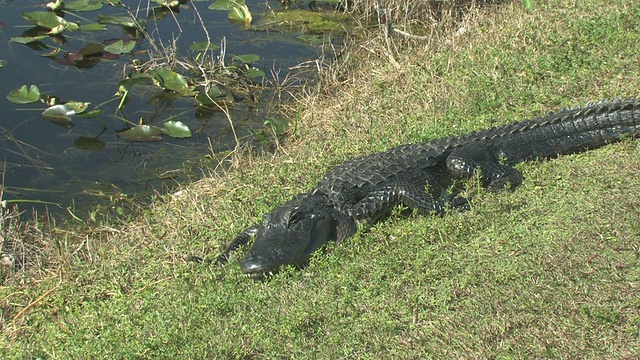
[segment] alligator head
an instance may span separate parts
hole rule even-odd
[[[242,262],[242,271],[250,277],[261,279],[267,274],[274,274],[281,265],[293,265],[301,267],[307,264],[313,252],[321,247],[331,240],[336,240],[343,225],[339,223],[345,219],[338,220],[332,207],[313,194],[300,196],[264,215],[262,224],[258,229],[254,243]]]

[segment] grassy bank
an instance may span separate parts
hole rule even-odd
[[[236,262],[220,267],[196,265],[186,259],[191,255],[216,256],[239,231],[257,221],[264,212],[313,186],[329,168],[354,156],[410,142],[476,130],[511,121],[538,116],[555,109],[604,98],[640,96],[640,3],[591,1],[542,1],[530,12],[523,11],[521,1],[471,9],[463,18],[409,29],[430,37],[412,40],[395,32],[389,40],[376,31],[354,45],[344,62],[325,72],[322,87],[301,95],[291,114],[300,113],[295,133],[285,140],[276,155],[258,158],[242,154],[226,159],[230,169],[160,200],[134,223],[116,227],[98,226],[79,240],[76,234],[55,232],[47,239],[52,249],[40,268],[7,275],[0,290],[3,349],[7,358],[493,358],[640,358],[640,200],[640,143],[631,141],[548,162],[521,165],[526,182],[514,193],[488,194],[476,189],[471,211],[440,217],[395,217],[316,257],[304,271],[288,270],[265,282],[252,282],[243,277]]]

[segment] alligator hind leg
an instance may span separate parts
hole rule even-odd
[[[362,199],[348,209],[352,217],[360,221],[366,221],[370,224],[375,223],[383,217],[387,215],[389,210],[398,205],[402,204],[423,214],[435,213],[440,214],[448,209],[465,210],[469,208],[467,200],[457,195],[445,196],[443,190],[437,185],[433,181],[429,181],[430,188],[428,190],[418,185],[406,183],[396,183],[387,185],[369,193]]]
[[[446,164],[448,170],[454,179],[468,179],[473,177],[480,168],[483,184],[493,191],[501,190],[508,185],[511,190],[521,184],[523,180],[523,176],[519,171],[512,167],[500,164],[499,160],[495,153],[489,146],[484,145],[470,145],[455,150],[447,157]]]

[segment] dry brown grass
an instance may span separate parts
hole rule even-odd
[[[17,207],[11,205],[0,208],[0,273],[3,275],[0,281],[5,282],[17,272],[29,269],[36,272],[51,268],[51,265],[47,259],[50,239],[46,232],[42,230],[40,226],[34,225],[34,222],[24,221],[24,212],[19,211]],[[44,216],[36,221],[46,220],[46,216]]]

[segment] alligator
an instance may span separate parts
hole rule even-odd
[[[400,205],[422,214],[441,214],[450,210],[465,210],[469,208],[468,200],[459,194],[461,180],[477,177],[491,192],[506,188],[513,189],[523,182],[523,175],[512,166],[520,162],[553,158],[562,155],[590,150],[640,134],[640,100],[632,98],[588,103],[583,106],[563,109],[532,120],[518,122],[468,134],[399,146],[386,151],[350,160],[330,170],[312,190],[297,196],[263,216],[262,223],[251,226],[240,233],[215,261],[228,262],[232,252],[256,238],[241,264],[242,271],[251,278],[260,279],[273,274],[283,265],[305,266],[314,252],[333,240],[338,244],[355,234],[360,223],[369,226],[387,217],[392,209]]]

